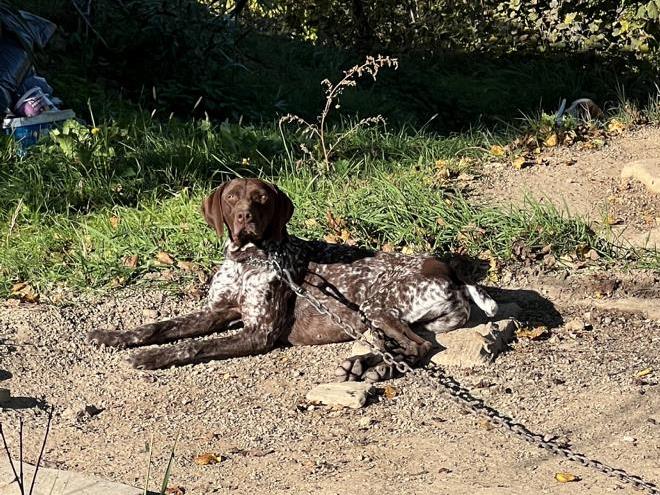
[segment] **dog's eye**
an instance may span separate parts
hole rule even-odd
[[[259,201],[262,203],[266,203],[268,199],[268,196],[264,194],[263,194],[259,196]]]
[[[232,201],[236,199],[236,195],[233,193],[228,193],[226,197],[227,200]]]

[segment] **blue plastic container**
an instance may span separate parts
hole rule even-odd
[[[35,144],[43,137],[48,135],[50,130],[58,124],[70,119],[75,118],[75,113],[71,110],[59,110],[45,112],[37,116],[29,118],[24,117],[4,118],[2,125],[2,130],[4,134],[12,136],[17,142],[22,153],[25,153],[27,149]]]

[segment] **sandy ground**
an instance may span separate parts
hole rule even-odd
[[[541,201],[550,201],[561,210],[577,214],[597,222],[605,223],[608,218],[616,223],[614,229],[632,237],[660,225],[660,195],[650,193],[640,184],[629,179],[620,179],[621,170],[629,162],[642,159],[660,159],[660,128],[647,126],[611,139],[602,148],[595,150],[577,144],[571,147],[561,147],[546,149],[542,156],[544,164],[516,170],[509,164],[493,164],[485,170],[484,177],[476,184],[474,193],[482,196],[488,201],[506,205],[512,204],[519,205],[528,197]]]
[[[94,348],[83,341],[85,332],[100,326],[131,326],[146,320],[152,309],[164,316],[195,308],[199,301],[157,291],[134,293],[127,291],[102,300],[62,307],[8,304],[0,308],[0,332],[13,351],[3,359],[6,381],[16,399],[0,416],[14,446],[18,415],[26,419],[26,459],[34,461],[47,415],[33,404],[35,398],[57,408],[46,456],[47,465],[80,471],[131,484],[143,484],[148,456],[146,446],[153,434],[157,474],[163,471],[168,450],[179,435],[172,484],[185,487],[188,493],[276,493],[369,494],[373,493],[520,494],[586,494],[633,493],[615,481],[555,457],[466,415],[434,388],[431,378],[423,374],[391,381],[398,393],[392,400],[379,394],[362,410],[336,410],[325,407],[307,408],[303,395],[315,384],[330,381],[335,364],[350,351],[350,344],[281,349],[267,355],[154,372],[139,372],[124,365],[125,352]],[[604,275],[585,269],[566,278],[566,274],[533,275],[533,269],[521,268],[507,274],[508,288],[495,292],[498,300],[515,300],[523,306],[525,319],[551,327],[551,338],[540,341],[521,340],[488,367],[450,371],[478,396],[537,431],[558,436],[582,452],[660,482],[660,324],[643,316],[572,307],[571,300],[589,299]],[[657,296],[657,274],[618,274],[613,298],[635,295]],[[192,457],[205,451],[226,456],[218,465],[197,466]],[[576,316],[591,322],[592,328],[574,332],[561,325]],[[570,471],[582,479],[568,487],[553,480],[556,472]],[[649,366],[656,371],[639,380],[635,374]],[[98,411],[84,412],[89,405]]]
[[[53,405],[56,411],[45,457],[47,466],[80,471],[139,486],[144,483],[149,443],[153,436],[155,477],[161,477],[169,450],[178,437],[171,485],[183,486],[188,494],[376,494],[582,494],[638,493],[617,481],[558,458],[467,415],[443,395],[425,373],[391,381],[397,392],[391,399],[379,393],[360,411],[307,406],[304,394],[316,384],[331,381],[334,367],[350,351],[350,344],[280,349],[265,355],[154,372],[137,372],[123,363],[128,352],[96,348],[84,342],[85,333],[96,328],[128,328],[151,319],[171,316],[197,308],[201,301],[190,296],[157,290],[133,289],[98,298],[91,296],[61,305],[0,303],[0,338],[5,345],[0,376],[15,398],[0,413],[11,445],[16,445],[18,417],[26,422],[26,460],[35,462],[47,416],[40,406]],[[523,307],[522,319],[549,326],[550,338],[536,341],[520,340],[488,367],[448,370],[477,396],[536,431],[570,442],[576,450],[660,483],[660,323],[641,312],[610,311],[606,302],[634,297],[642,308],[660,306],[660,274],[587,266],[545,273],[537,266],[509,266],[501,276],[501,288],[493,292],[499,301],[515,301]],[[520,202],[524,192],[568,203],[570,209],[596,219],[617,202],[610,199],[618,190],[628,198],[619,215],[630,228],[647,229],[642,211],[658,208],[657,199],[636,186],[619,181],[620,166],[631,159],[660,155],[660,129],[647,128],[618,139],[598,151],[555,149],[549,156],[549,164],[519,171],[491,169],[483,179],[482,195],[500,196],[502,202]],[[199,467],[192,458],[207,451],[223,456],[219,464]],[[581,478],[570,485],[558,483],[553,476],[565,470]],[[591,325],[576,332],[564,324],[579,317]],[[642,378],[636,375],[647,368],[654,370]]]

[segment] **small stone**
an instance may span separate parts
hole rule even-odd
[[[359,420],[358,425],[360,429],[367,429],[374,424],[377,422],[370,417],[366,416],[364,417],[363,417]]]
[[[653,416],[649,416],[648,421],[652,424],[656,425],[660,425],[660,415],[651,415]]]
[[[497,322],[478,325],[472,328],[464,328],[441,334],[436,334],[435,339],[442,349],[430,358],[433,363],[440,366],[450,366],[469,367],[492,363],[499,353],[506,349],[507,345],[514,339],[517,322],[512,317]]]
[[[158,317],[158,311],[154,309],[143,309],[142,313],[144,317],[150,320],[156,320]]]
[[[309,391],[306,396],[307,401],[313,404],[338,405],[356,409],[363,407],[365,404],[369,395],[373,391],[373,387],[370,383],[356,382],[343,382],[339,383],[332,383],[322,384]]]
[[[623,441],[630,443],[635,443],[637,439],[631,436],[624,436],[623,439]]]
[[[96,416],[105,410],[94,405],[86,405],[84,409],[85,413],[91,417],[92,417]]]
[[[580,318],[576,318],[571,320],[564,325],[564,329],[570,332],[576,332],[581,331],[587,328],[587,324],[581,319]]]

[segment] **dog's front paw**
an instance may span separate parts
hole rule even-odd
[[[163,349],[157,348],[155,349],[147,349],[136,351],[126,359],[127,363],[134,368],[144,370],[152,370],[166,368],[175,364],[172,360],[170,354]]]
[[[124,333],[114,331],[94,330],[87,335],[87,341],[93,344],[119,348],[128,347],[131,342],[127,335]]]

